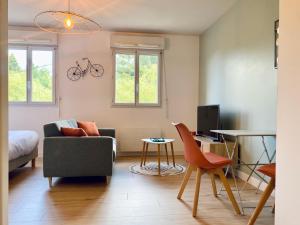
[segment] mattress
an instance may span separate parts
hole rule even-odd
[[[39,137],[37,133],[38,132],[26,130],[19,130],[17,131],[9,131],[9,160],[12,160],[22,156],[30,154],[31,152],[37,148],[39,140]]]

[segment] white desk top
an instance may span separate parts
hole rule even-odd
[[[170,143],[175,141],[175,139],[166,139],[165,137],[164,142],[155,142],[153,141],[149,138],[146,139],[142,139],[143,142],[154,144],[163,144]]]
[[[211,130],[211,132],[212,132],[225,135],[236,137],[243,136],[276,136],[276,132],[274,131],[268,131],[250,130]]]
[[[193,136],[196,141],[199,141],[203,143],[204,141],[204,143],[208,143],[216,145],[219,144],[223,145],[224,143],[216,141],[214,141],[211,139],[207,137],[199,136]]]

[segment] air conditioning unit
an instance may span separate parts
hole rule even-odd
[[[164,50],[165,48],[165,38],[158,36],[148,36],[130,35],[116,34],[112,34],[111,37],[111,46],[112,48],[131,49],[143,49]]]
[[[49,33],[34,29],[23,29],[25,30],[14,28],[12,28],[8,30],[8,43],[11,44],[15,44],[34,45],[53,46],[57,46],[57,34],[53,33]]]

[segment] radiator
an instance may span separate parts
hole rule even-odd
[[[121,135],[118,135],[118,142],[119,148],[118,146],[118,151],[125,152],[132,152],[141,151],[142,147],[142,143],[141,139],[145,138],[156,137],[160,137],[162,136],[162,132],[161,128],[119,128],[120,131],[117,132]],[[150,151],[153,148],[149,148]]]

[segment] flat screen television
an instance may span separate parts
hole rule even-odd
[[[218,138],[218,135],[214,133],[210,132],[210,130],[216,130],[220,128],[220,109],[219,105],[208,105],[204,106],[198,106],[197,111],[197,135],[202,136],[210,137],[216,139]]]

